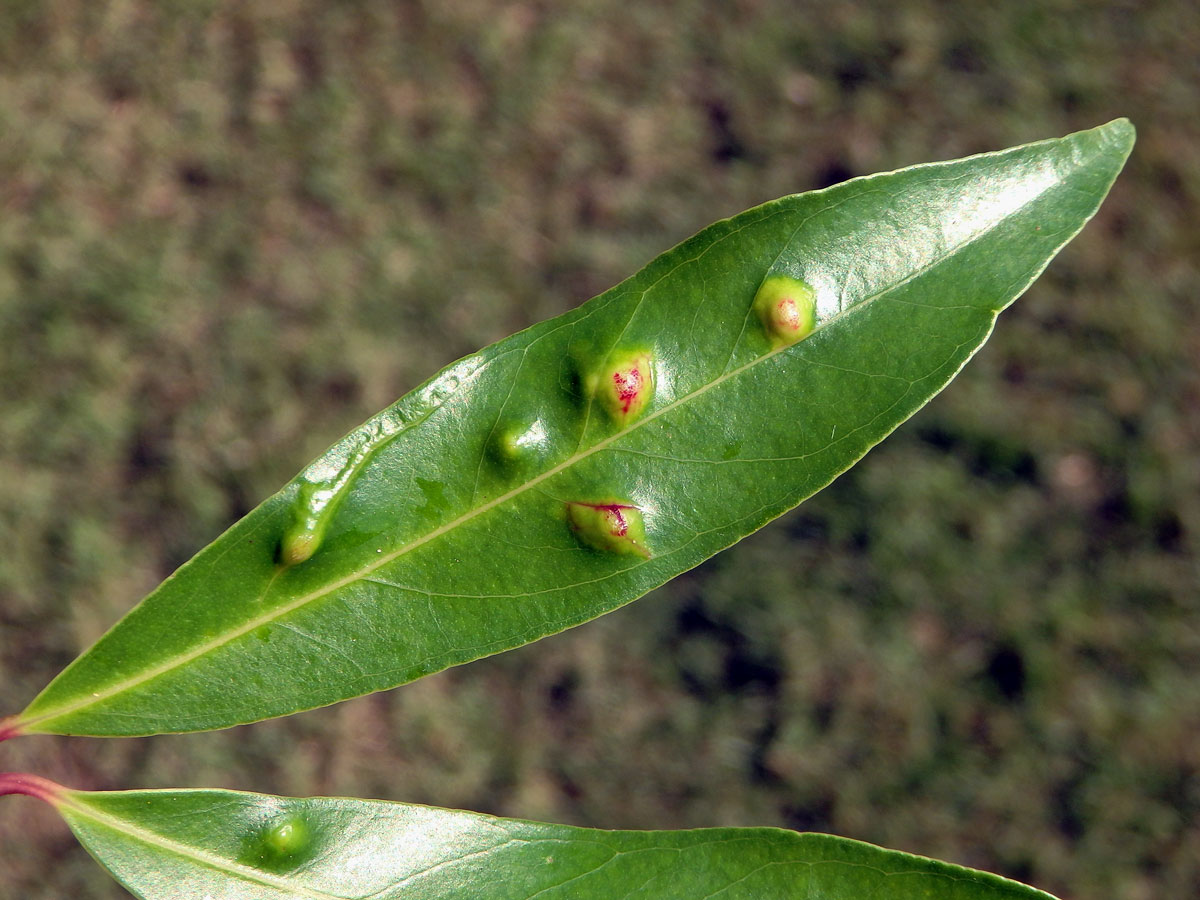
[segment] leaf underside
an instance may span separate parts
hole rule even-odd
[[[467,897],[482,900],[517,900],[594,897],[648,900],[835,897],[873,900],[1049,900],[1047,894],[992,875],[823,834],[804,834],[769,828],[731,828],[665,832],[604,831],[515,820],[392,802],[325,798],[293,799],[256,794],[200,790],[96,793],[67,792],[58,808],[88,851],[123,884],[143,900],[436,900]]]
[[[590,302],[460,360],[351,434],[182,567],[61,675],[15,720],[22,732],[129,735],[214,729],[296,712],[389,687],[563,630],[623,605],[739,540],[827,485],[945,386],[990,334],[997,313],[1019,296],[1096,211],[1132,147],[1133,126],[1120,119],[1094,130],[958,161],[917,166],[774,201],[707,228]],[[773,342],[751,307],[764,278],[779,275],[802,280],[815,290],[816,326],[811,335],[790,347]],[[653,398],[627,422],[594,402],[590,378],[621,356],[653,361]],[[646,538],[635,554],[575,532],[565,512],[572,501],[636,510]],[[316,554],[283,554],[300,564],[281,565],[280,543],[297,513],[326,483],[340,486],[322,522]]]

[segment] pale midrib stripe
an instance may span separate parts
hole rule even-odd
[[[65,799],[65,803],[78,815],[159,850],[181,856],[197,864],[250,883],[262,885],[313,900],[354,900],[341,895],[331,894],[303,886],[260,870],[218,857],[131,824],[126,821],[98,811],[71,799]]]
[[[1049,183],[1041,192],[1033,195],[1023,204],[945,251],[907,276],[835,314],[823,322],[799,344],[773,349],[735,369],[723,373],[712,381],[662,407],[530,480],[387,554],[378,555],[371,563],[321,589],[299,597],[171,660],[72,704],[21,721],[20,725],[27,726],[54,720],[86,708],[182,666],[312,602],[360,580],[400,557],[432,541],[465,523],[497,507],[611,445],[632,432],[781,353],[796,348],[849,315],[922,276],[1009,220],[1042,197],[1049,190],[1062,184],[1061,179]]]

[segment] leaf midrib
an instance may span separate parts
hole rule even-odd
[[[941,253],[920,268],[853,305],[843,308],[820,324],[799,344],[771,349],[735,369],[724,372],[708,383],[637,420],[585,450],[577,452],[552,468],[394,550],[377,556],[366,565],[320,589],[301,596],[176,657],[58,709],[20,720],[23,730],[30,731],[29,726],[60,719],[152,680],[224,646],[314,601],[361,580],[397,559],[510,500],[609,446],[627,435],[760,364],[800,346],[818,333],[931,271],[1022,212],[1064,181],[1067,175],[1061,173],[1021,204]],[[647,293],[679,266],[675,266],[643,291]],[[733,233],[723,236],[703,250],[702,256]],[[863,179],[870,182],[889,173],[880,173]],[[1070,235],[1058,246],[1066,245]],[[790,236],[783,249],[792,241]]]

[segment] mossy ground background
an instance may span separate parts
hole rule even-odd
[[[393,798],[606,828],[760,824],[827,831],[1001,872],[1069,897],[1132,900],[1200,895],[1200,302],[1200,55],[1200,8],[1186,2],[958,4],[619,2],[106,2],[23,0],[0,11],[0,713],[14,712],[163,577],[345,431],[458,356],[589,298],[708,222],[773,197],[861,174],[1049,137],[1129,114],[1141,130],[1138,149],[1098,217],[1013,310],[959,381],[844,478],[786,518],[648,598],[576,631],[388,693],[270,723],[213,734],[138,740],[27,738],[0,746],[0,763],[87,788],[204,786]],[[10,798],[0,809],[0,897],[125,897],[35,802]]]

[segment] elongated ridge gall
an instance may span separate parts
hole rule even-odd
[[[21,794],[37,798],[53,805],[57,805],[64,790],[60,785],[39,776],[25,773],[7,772],[0,772],[0,796],[11,794]]]
[[[588,376],[588,390],[614,421],[623,426],[643,414],[653,398],[655,387],[654,364],[653,354],[647,350],[628,350],[611,353],[603,367]]]
[[[279,562],[286,567],[298,565],[310,559],[321,546],[328,526],[336,511],[338,504],[347,492],[357,471],[355,466],[346,466],[337,475],[336,479],[324,482],[305,482],[301,484],[292,508],[288,526],[280,542],[279,553]]]
[[[303,475],[294,500],[288,525],[280,541],[278,562],[285,567],[298,565],[312,558],[322,545],[326,532],[340,505],[352,488],[358,477],[376,452],[394,438],[403,427],[403,421],[382,415],[372,420],[351,435],[352,443],[339,467],[333,470],[321,460],[314,466],[319,470],[312,473],[312,467]]]
[[[774,275],[765,279],[756,293],[753,306],[775,347],[786,347],[798,342],[812,332],[815,325],[815,291],[804,281],[783,275]]]
[[[649,559],[651,554],[647,546],[642,511],[636,506],[626,502],[609,500],[595,503],[571,501],[567,502],[567,515],[570,526],[582,543],[594,549],[624,555],[630,555]]]
[[[281,540],[280,551],[280,562],[286,566],[294,566],[309,560],[320,546],[320,534],[314,529],[301,526],[290,530]]]

